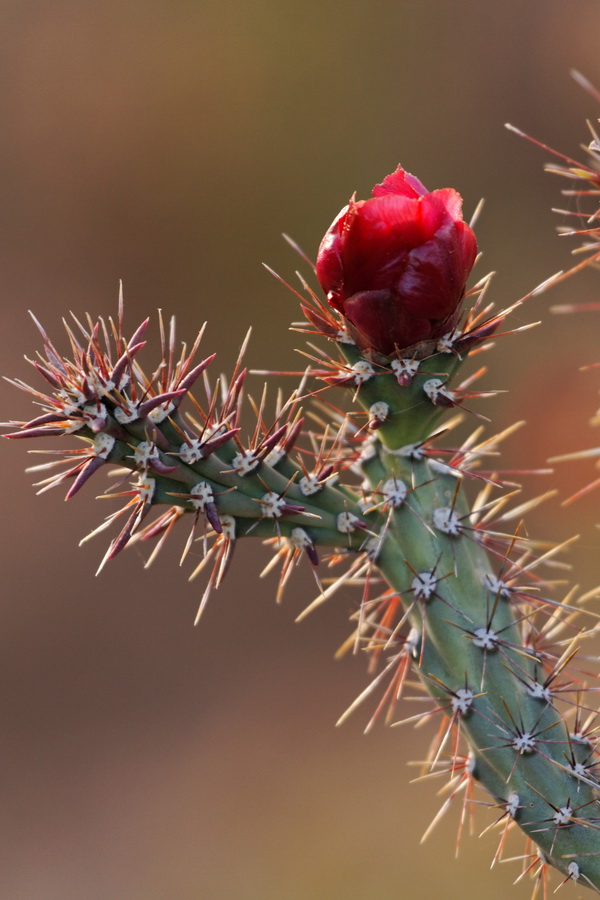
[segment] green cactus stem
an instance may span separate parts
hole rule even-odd
[[[567,656],[542,645],[545,622],[557,623],[573,613],[529,590],[516,588],[520,568],[510,562],[510,543],[519,537],[501,534],[480,524],[467,503],[468,456],[451,466],[434,457],[415,458],[397,450],[416,436],[422,441],[424,424],[401,425],[404,409],[413,421],[421,409],[423,421],[432,421],[418,372],[407,387],[388,377],[386,399],[394,429],[375,431],[379,439],[371,458],[361,464],[373,492],[385,493],[381,485],[396,485],[395,499],[390,500],[384,536],[373,563],[402,601],[402,616],[413,630],[414,667],[431,695],[449,718],[448,731],[459,729],[468,745],[472,760],[469,777],[481,783],[538,847],[542,858],[569,877],[600,891],[600,843],[595,752],[592,743],[575,734],[555,703],[564,699],[565,662],[586,632],[575,628]],[[366,409],[372,406],[374,393],[364,385],[355,390],[355,399]],[[429,358],[422,379],[448,364],[439,354]],[[586,686],[579,680],[569,683],[565,691],[573,697]],[[390,653],[394,648],[397,625],[388,624]],[[390,384],[395,386],[399,403],[394,404]]]

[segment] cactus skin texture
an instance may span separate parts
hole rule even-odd
[[[117,321],[75,323],[69,331],[71,358],[63,357],[40,326],[46,357],[32,363],[51,389],[46,397],[20,380],[13,382],[42,401],[42,414],[29,423],[11,423],[10,439],[74,436],[84,445],[36,470],[48,471],[39,490],[67,484],[71,499],[97,470],[111,464],[132,472],[133,484],[121,494],[125,505],[97,530],[122,522],[103,559],[101,567],[133,541],[158,541],[151,559],[180,519],[191,525],[183,555],[196,539],[204,543],[204,558],[191,577],[208,570],[208,585],[200,601],[198,617],[227,572],[236,540],[248,536],[266,538],[281,566],[280,593],[298,559],[304,556],[319,575],[319,550],[330,550],[343,572],[305,611],[311,611],[344,584],[361,583],[364,592],[354,631],[345,646],[367,650],[376,678],[365,694],[389,679],[380,708],[388,702],[390,719],[411,666],[432,701],[426,712],[412,718],[440,718],[441,725],[430,751],[431,772],[446,766],[452,784],[481,785],[488,793],[500,828],[521,827],[534,851],[525,865],[540,881],[552,865],[564,878],[600,893],[600,845],[596,738],[586,699],[587,685],[572,664],[580,643],[596,629],[578,624],[579,611],[572,595],[563,602],[546,596],[543,568],[561,548],[531,545],[521,534],[520,520],[526,504],[510,510],[507,495],[514,487],[482,467],[487,452],[495,451],[504,435],[484,438],[479,428],[454,451],[437,447],[462,408],[475,393],[451,381],[470,352],[481,347],[510,311],[493,316],[482,305],[485,284],[477,286],[473,310],[433,345],[413,345],[389,358],[359,350],[350,340],[342,319],[311,292],[304,304],[308,332],[324,334],[336,348],[308,373],[321,382],[315,394],[323,432],[306,428],[298,405],[308,392],[305,379],[267,427],[262,404],[255,404],[258,422],[248,442],[241,441],[239,418],[246,372],[239,362],[226,389],[211,387],[207,375],[212,356],[194,364],[199,342],[177,354],[174,330],[162,329],[162,365],[148,377],[138,363],[147,321],[126,341],[121,299]],[[323,385],[347,391],[349,413],[322,402]],[[203,400],[191,397],[192,386],[202,387]],[[192,401],[187,415],[180,408],[185,398]]]

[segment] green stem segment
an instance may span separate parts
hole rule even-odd
[[[543,861],[551,863],[566,876],[600,892],[600,823],[595,775],[587,763],[592,757],[592,745],[581,735],[572,734],[554,704],[556,681],[546,680],[548,664],[538,636],[530,625],[533,604],[543,607],[544,601],[501,580],[505,551],[501,540],[478,526],[466,503],[463,473],[415,451],[393,452],[426,440],[439,413],[422,388],[431,373],[452,372],[457,361],[438,354],[422,363],[410,386],[399,386],[390,371],[382,371],[357,389],[356,400],[367,411],[380,399],[389,407],[388,419],[378,430],[378,449],[361,466],[374,493],[392,480],[398,487],[375,563],[387,583],[401,597],[408,620],[418,637],[411,646],[421,681],[466,737],[472,758],[471,773],[488,790],[503,815],[511,816],[538,847]]]

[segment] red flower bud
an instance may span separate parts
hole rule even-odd
[[[351,200],[335,219],[321,243],[316,264],[317,276],[330,304],[343,315],[352,338],[361,350],[372,350],[387,356],[418,343],[435,341],[454,327],[458,319],[467,278],[473,265],[477,250],[476,239],[470,227],[462,220],[460,195],[451,188],[429,192],[418,179],[399,168],[373,189],[373,198],[363,201]]]

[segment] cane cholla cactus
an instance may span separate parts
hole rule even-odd
[[[528,541],[520,524],[525,511],[544,497],[512,506],[516,484],[485,463],[509,432],[486,437],[481,426],[456,446],[446,446],[452,428],[475,396],[472,374],[460,383],[456,377],[465,359],[485,348],[512,310],[494,313],[486,299],[487,277],[464,294],[476,253],[475,236],[462,218],[460,196],[450,188],[431,192],[400,167],[364,201],[351,200],[334,221],[321,244],[315,270],[326,300],[304,283],[302,331],[328,339],[328,351],[312,348],[311,364],[298,387],[267,423],[265,398],[254,404],[256,427],[244,438],[239,419],[246,374],[240,361],[227,384],[209,382],[211,355],[195,363],[201,341],[178,350],[173,327],[162,330],[162,356],[155,371],[145,374],[138,361],[147,322],[125,338],[122,299],[117,320],[77,322],[68,328],[71,358],[63,357],[40,326],[45,353],[31,362],[50,388],[47,395],[16,380],[43,407],[40,415],[9,433],[11,439],[73,436],[80,444],[35,469],[45,471],[40,491],[66,483],[70,499],[97,470],[112,464],[134,479],[125,489],[111,492],[125,502],[97,531],[120,523],[101,565],[134,541],[163,543],[172,530],[184,530],[183,555],[199,540],[204,556],[192,577],[206,570],[209,584],[200,599],[199,614],[227,571],[237,539],[265,537],[281,567],[280,593],[299,558],[305,558],[319,579],[323,551],[341,573],[319,591],[306,613],[331,597],[342,584],[355,583],[364,592],[352,633],[340,652],[358,647],[368,653],[374,679],[349,711],[374,692],[383,691],[370,724],[383,709],[392,721],[411,669],[431,699],[426,711],[411,719],[440,718],[441,725],[428,754],[431,773],[447,772],[452,797],[485,787],[502,837],[496,858],[501,858],[507,828],[521,827],[533,852],[525,864],[541,883],[549,865],[558,868],[563,878],[600,892],[600,818],[595,714],[589,701],[589,676],[576,665],[580,645],[595,631],[594,622],[579,622],[580,596],[552,597],[551,565],[562,548]],[[340,409],[328,392],[333,387],[345,391],[348,402]],[[311,403],[313,428],[303,424],[300,402]]]

